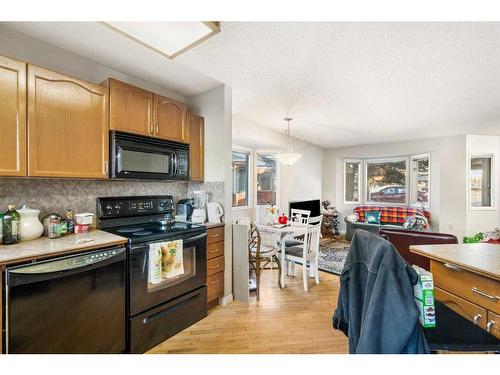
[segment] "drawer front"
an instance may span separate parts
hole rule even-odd
[[[224,227],[219,227],[215,228],[212,228],[207,230],[207,244],[210,244],[222,241],[224,240]]]
[[[217,273],[212,275],[207,278],[207,300],[210,301],[214,300],[214,299],[222,296],[223,295],[224,283],[224,274],[223,272],[219,272]]]
[[[222,271],[224,270],[224,257],[219,257],[208,261],[207,264],[207,276],[209,276]]]
[[[457,313],[469,320],[475,323],[482,328],[486,329],[487,314],[487,310],[481,307],[463,299],[453,294],[447,292],[435,286],[435,298]]]
[[[493,313],[490,310],[488,313],[487,325],[487,329],[491,334],[500,339],[500,315]]]
[[[500,282],[479,275],[454,266],[433,260],[431,260],[431,271],[434,277],[434,282],[436,286],[458,296],[496,313],[500,313]]]
[[[219,257],[224,255],[224,242],[216,242],[218,243],[213,243],[208,245],[207,248],[207,259],[209,260],[214,258]]]

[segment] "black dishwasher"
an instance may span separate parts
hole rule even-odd
[[[6,353],[121,353],[125,351],[125,280],[126,276],[125,265],[126,253],[124,247],[116,247],[77,255],[62,257],[6,269]]]

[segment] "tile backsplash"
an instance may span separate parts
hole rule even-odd
[[[97,197],[115,196],[171,194],[175,201],[190,196],[191,191],[204,190],[209,193],[209,201],[216,200],[224,203],[224,182],[208,182],[202,183],[171,181],[103,180],[42,179],[34,178],[0,178],[0,212],[4,212],[9,204],[14,204],[20,207],[24,204],[28,204],[32,208],[41,209],[40,219],[48,213],[55,212],[63,215],[69,207],[76,213],[81,212],[95,212]]]
[[[27,203],[31,208],[41,209],[40,218],[51,212],[56,212],[63,215],[69,207],[76,213],[81,212],[91,212],[95,213],[97,197],[114,196],[171,194],[175,201],[187,196],[188,182],[140,181],[130,181],[106,180],[102,181],[94,180],[41,179],[27,178],[0,178],[0,211],[5,211],[8,204],[15,204],[19,207]]]
[[[15,204],[18,208],[24,204],[40,210],[40,219],[49,213],[56,212],[62,215],[71,207],[75,213],[82,212],[95,212],[96,197],[103,197],[135,195],[148,195],[169,194],[173,196],[175,202],[183,198],[189,197],[192,191],[199,190],[204,190],[208,192],[210,201],[215,200],[224,204],[224,182],[204,182],[164,181],[82,180],[38,178],[0,178],[0,212],[6,211],[9,204]]]
[[[192,196],[191,195],[193,191],[206,191],[208,194],[208,201],[219,201],[224,207],[224,196],[225,192],[224,187],[224,182],[190,182],[188,185],[188,196]]]

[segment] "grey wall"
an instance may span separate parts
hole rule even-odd
[[[326,150],[324,154],[323,173],[323,198],[331,201],[335,204],[341,215],[341,230],[345,230],[344,216],[352,213],[352,209],[358,204],[344,204],[343,165],[343,159],[372,158],[413,155],[431,153],[431,196],[430,209],[432,217],[432,224],[433,230],[463,236],[466,232],[466,136],[455,136],[442,138],[426,139],[404,142],[345,147]]]
[[[187,98],[188,107],[193,113],[203,116],[205,120],[205,183],[197,185],[193,183],[190,189],[197,190],[211,190],[215,191],[210,200],[218,200],[225,209],[225,248],[224,293],[223,304],[229,303],[232,299],[232,212],[229,208],[232,203],[231,197],[232,193],[231,188],[232,180],[231,159],[232,115],[232,91],[230,87],[223,85],[201,94]]]

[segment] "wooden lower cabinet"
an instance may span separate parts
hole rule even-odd
[[[104,87],[70,77],[33,65],[28,65],[28,175],[39,177],[107,178],[108,178],[108,143],[109,123],[107,107],[108,90]]]
[[[494,297],[500,295],[500,282],[491,278],[487,275],[469,271],[462,268],[458,265],[446,263],[431,259],[430,266],[433,275],[435,287],[435,298],[462,316],[478,325],[500,339],[500,315],[498,315],[500,307],[500,303]]]
[[[486,329],[487,314],[487,310],[481,307],[455,295],[447,292],[435,286],[435,298],[460,315],[480,326],[481,328]]]
[[[0,176],[26,176],[26,63],[6,57],[0,56],[0,148],[1,152],[0,163]]]
[[[500,339],[500,315],[494,313],[490,311],[488,311],[486,326],[487,329],[491,334]]]
[[[207,230],[207,299],[209,308],[219,304],[219,298],[224,295],[224,261],[225,263],[224,254],[224,223],[216,227],[209,227]]]

